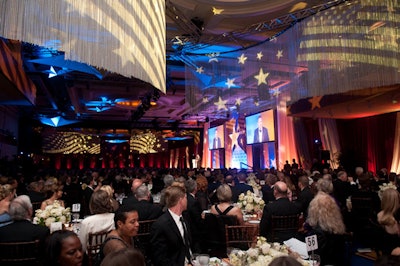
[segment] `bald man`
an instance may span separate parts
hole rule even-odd
[[[265,237],[272,242],[276,240],[271,240],[271,222],[272,216],[282,216],[298,214],[301,212],[297,205],[289,200],[288,195],[288,189],[286,183],[279,181],[275,183],[273,189],[273,193],[276,200],[269,203],[264,207],[263,214],[260,224],[260,235]],[[295,235],[295,232],[286,231],[279,234],[274,235],[278,238],[278,242],[282,242],[289,239]]]

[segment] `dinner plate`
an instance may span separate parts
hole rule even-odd
[[[260,220],[249,220],[248,223],[255,224],[259,224],[260,222]]]

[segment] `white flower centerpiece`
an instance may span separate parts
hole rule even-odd
[[[59,203],[60,202],[55,201],[54,204],[46,206],[47,207],[43,210],[40,209],[36,210],[34,220],[33,218],[33,223],[36,224],[44,226],[50,227],[51,223],[57,222],[61,222],[62,224],[69,223],[71,218],[71,212],[69,207],[67,208],[62,207]]]
[[[261,266],[268,265],[274,258],[282,256],[288,256],[289,252],[286,245],[282,245],[278,243],[268,243],[266,237],[257,237],[257,242],[254,247],[250,248],[246,251],[238,250],[233,250],[229,255],[229,261],[230,265],[235,266]],[[303,266],[309,265],[308,262],[300,258],[296,258]]]
[[[246,194],[242,193],[239,195],[237,205],[244,213],[255,214],[253,213],[258,213],[262,211],[265,205],[265,203],[263,199],[259,196],[255,194],[250,191],[247,191]]]
[[[385,190],[391,188],[397,190],[397,189],[396,185],[390,182],[391,183],[384,183],[381,185],[379,185],[379,189],[378,194],[380,198],[381,199],[382,199],[383,193]]]

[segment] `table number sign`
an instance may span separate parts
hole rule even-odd
[[[318,249],[317,235],[316,237],[316,235],[312,235],[305,238],[305,239],[307,250],[308,251],[313,251]]]

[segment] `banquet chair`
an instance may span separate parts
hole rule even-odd
[[[204,222],[206,230],[205,232],[204,239],[203,248],[207,254],[213,257],[226,257],[226,246],[225,225],[238,225],[237,216],[223,215],[217,215],[210,213],[205,214]]]
[[[271,222],[271,237],[270,242],[278,242],[282,243],[284,241],[296,236],[298,232],[299,228],[299,221],[300,217],[299,213],[294,215],[276,216],[272,215]]]
[[[233,226],[226,225],[225,227],[225,231],[226,245],[227,249],[232,248],[238,248],[246,250],[252,246],[252,244],[255,244],[257,240],[257,236],[259,235],[259,226],[257,225],[231,225]]]
[[[150,258],[150,247],[151,249],[150,242],[150,234],[151,228],[153,224],[156,220],[154,219],[152,220],[147,220],[139,221],[139,229],[138,233],[136,237],[144,250],[146,259],[149,258]]]
[[[99,254],[101,246],[105,239],[107,235],[110,231],[101,231],[103,232],[93,233],[89,233],[88,240],[87,249],[88,261],[88,265],[91,266],[95,264],[96,256]]]
[[[39,251],[39,239],[34,241],[22,242],[16,242],[0,243],[0,265],[40,265],[41,257]]]

